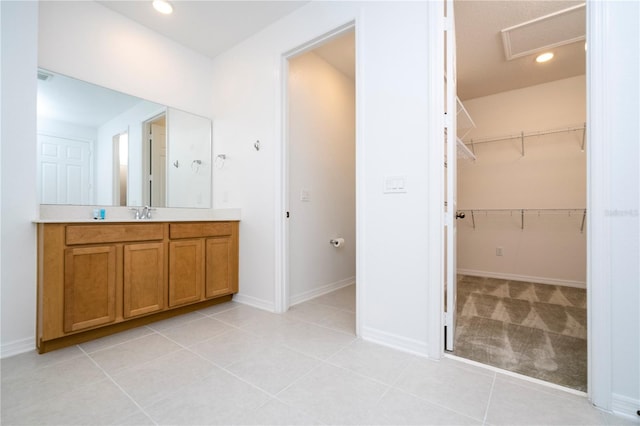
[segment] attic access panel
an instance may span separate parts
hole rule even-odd
[[[549,14],[511,27],[502,30],[501,32],[506,59],[511,60],[553,48],[581,41],[586,39],[586,5],[583,3],[578,5]]]

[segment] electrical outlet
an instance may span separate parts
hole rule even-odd
[[[496,256],[503,256],[503,248],[501,247],[497,247],[496,250]]]

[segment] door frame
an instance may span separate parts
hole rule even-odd
[[[288,96],[289,60],[299,55],[314,49],[325,43],[350,31],[354,31],[356,35],[355,49],[356,63],[355,77],[356,95],[356,138],[355,142],[356,158],[355,170],[356,170],[356,274],[358,282],[356,286],[356,335],[360,334],[362,315],[358,308],[363,294],[364,278],[362,274],[362,250],[357,249],[362,246],[363,222],[361,214],[362,210],[362,184],[364,180],[362,167],[363,159],[363,152],[359,126],[360,121],[358,108],[361,80],[360,76],[361,72],[358,43],[358,25],[354,19],[327,32],[282,54],[280,61],[280,91],[281,107],[280,114],[282,142],[276,146],[276,162],[275,166],[277,187],[275,209],[275,261],[275,312],[282,313],[288,311],[290,300],[290,269],[289,224],[287,216],[289,209],[289,105]]]
[[[162,111],[149,115],[141,121],[142,131],[142,149],[141,156],[143,177],[142,186],[142,204],[151,206],[151,202],[152,192],[149,185],[150,167],[150,163],[152,160],[152,153],[148,141],[151,127],[153,122],[164,116],[165,120],[165,146],[167,157],[168,160],[168,152],[169,148],[167,141],[168,125],[168,109],[163,109]],[[165,175],[168,174],[169,165],[165,164]],[[167,201],[166,192],[166,184],[165,187],[165,205]]]
[[[611,65],[606,62],[606,35],[612,23],[608,18],[608,4],[604,2],[586,2],[588,52],[586,61],[587,125],[588,140],[585,147],[587,156],[587,207],[588,213],[586,221],[587,237],[587,340],[588,374],[587,397],[595,405],[604,410],[612,410],[612,365],[611,332],[612,328],[611,289],[608,284],[612,277],[609,250],[611,243],[606,210],[608,203],[608,191],[611,186],[609,163],[611,145],[605,142],[615,136],[608,123],[608,105],[614,102],[607,94],[607,83],[612,77]],[[428,163],[431,169],[429,191],[432,202],[429,211],[429,234],[440,244],[431,244],[429,262],[429,322],[428,326],[429,356],[437,360],[444,356],[444,273],[443,269],[444,235],[442,231],[444,223],[443,196],[443,148],[438,144],[431,144]],[[441,8],[443,2],[429,2],[429,20],[435,30],[435,35],[429,42],[430,48],[437,52],[443,51],[444,25]],[[441,140],[442,136],[438,131],[444,127],[444,119],[437,111],[443,111],[442,96],[431,96],[432,140]],[[436,77],[439,70],[444,70],[443,55],[434,55],[430,86],[431,94],[445,93],[441,83]]]

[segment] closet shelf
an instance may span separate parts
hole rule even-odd
[[[457,127],[456,129],[457,141],[456,145],[457,157],[462,159],[475,161],[476,159],[475,154],[466,146],[462,140],[469,132],[471,129],[475,128],[475,124],[468,112],[458,97],[456,97],[456,119]]]
[[[486,216],[497,214],[508,214],[512,216],[515,214],[520,216],[521,228],[523,231],[525,222],[525,216],[532,216],[555,215],[569,216],[582,215],[580,230],[581,234],[584,232],[587,210],[586,208],[513,208],[509,209],[458,209],[459,212],[469,212],[471,216],[472,224],[474,231],[476,227],[475,219],[477,214],[484,214]]]
[[[457,135],[461,140],[467,135],[470,130],[476,127],[476,126],[470,115],[458,97],[456,97],[456,109],[457,131]]]
[[[476,160],[476,156],[474,154],[463,142],[460,138],[457,138],[457,157],[460,158],[467,160]]]
[[[524,138],[537,137],[547,135],[560,133],[582,131],[581,149],[583,152],[586,140],[586,122],[585,124],[559,128],[529,132],[521,132],[520,134],[516,134],[494,137],[479,138],[475,139],[472,138],[463,142],[466,146],[471,146],[471,151],[474,152],[474,146],[478,144],[519,139],[521,142],[521,152],[523,157],[525,154]]]

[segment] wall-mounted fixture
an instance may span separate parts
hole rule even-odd
[[[179,168],[179,161],[177,160],[176,159],[173,163],[173,165],[175,168]]]
[[[259,151],[260,149],[260,142],[258,139],[253,145],[256,151]]]
[[[199,159],[197,159],[192,161],[191,166],[192,171],[197,174],[199,171],[201,166],[203,166],[203,161]]]
[[[218,169],[222,169],[224,166],[226,158],[226,154],[218,154],[215,159],[214,164]]]

